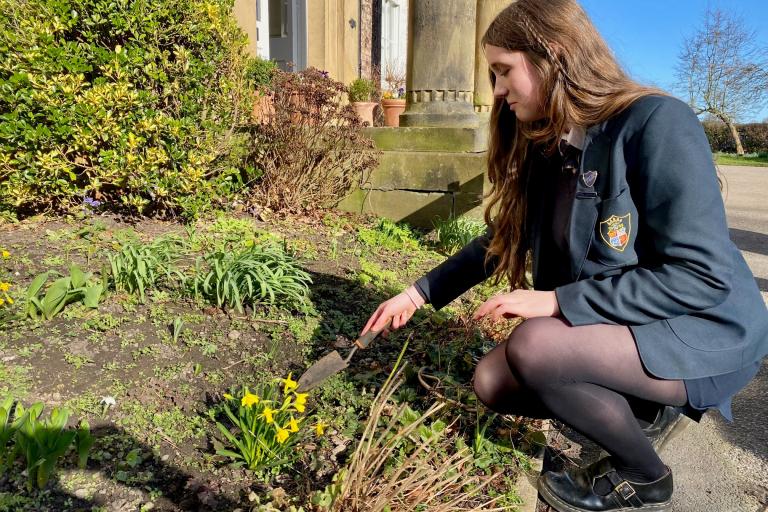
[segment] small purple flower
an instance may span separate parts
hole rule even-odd
[[[96,200],[89,197],[85,197],[83,203],[84,201],[84,204],[92,208],[97,208],[103,203],[100,201]]]
[[[400,98],[404,95],[405,91],[406,90],[402,87],[401,86],[398,90],[398,98]]]
[[[321,73],[322,76],[326,78],[330,77],[329,76],[329,72],[324,70],[322,70]]]

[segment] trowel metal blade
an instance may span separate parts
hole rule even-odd
[[[325,379],[346,368],[348,365],[336,350],[322,357],[302,374],[298,381],[298,391],[304,392],[310,390]]]

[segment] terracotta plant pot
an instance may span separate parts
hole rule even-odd
[[[379,104],[376,102],[352,102],[352,106],[361,121],[368,126],[373,126],[373,110]]]
[[[383,99],[381,101],[384,114],[384,118],[385,126],[392,127],[399,127],[399,117],[404,111],[406,107],[406,99]]]
[[[275,109],[272,95],[268,93],[263,93],[257,92],[254,98],[252,117],[253,122],[257,124],[265,124],[269,123],[273,120],[275,113]]]

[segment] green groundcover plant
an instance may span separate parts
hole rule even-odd
[[[251,170],[239,168],[237,125],[250,113],[252,73],[248,73],[252,60],[245,52],[245,37],[232,16],[232,0],[0,0],[0,112],[0,211],[21,213],[49,209],[63,210],[96,200],[105,206],[139,213],[180,212],[192,217],[218,200],[224,200],[248,178]]]
[[[252,243],[237,252],[216,250],[197,260],[197,269],[191,283],[194,294],[205,299],[219,307],[229,307],[243,313],[244,307],[260,304],[279,305],[305,312],[309,312],[311,305],[308,286],[312,281],[310,275],[298,266],[296,260],[281,247],[273,243],[258,244]]]
[[[26,469],[28,480],[28,486],[30,490],[36,485],[40,490],[45,487],[59,460],[63,456],[73,447],[77,453],[78,467],[85,468],[89,451],[94,442],[88,423],[84,419],[76,430],[66,427],[71,412],[65,407],[54,407],[47,418],[42,415],[45,405],[41,402],[35,403],[27,409],[19,402],[13,407],[14,401],[13,397],[5,397],[0,403],[0,476],[10,469],[17,458],[22,457],[26,462]]]
[[[44,294],[41,292],[48,279],[51,272],[46,272],[35,277],[27,290],[27,307],[26,314],[31,318],[36,319],[41,316],[46,320],[50,320],[63,310],[66,305],[76,302],[81,302],[88,308],[97,308],[100,299],[106,287],[104,281],[93,281],[90,273],[86,274],[77,265],[71,265],[70,270],[70,275],[61,277],[53,282],[46,290]]]

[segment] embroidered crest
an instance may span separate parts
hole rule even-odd
[[[593,170],[590,170],[582,174],[582,179],[585,185],[590,188],[594,186],[598,175],[597,171]]]
[[[628,244],[631,233],[631,221],[630,212],[625,215],[621,216],[614,215],[604,221],[600,222],[599,228],[601,237],[608,246],[620,252],[624,251]]]

